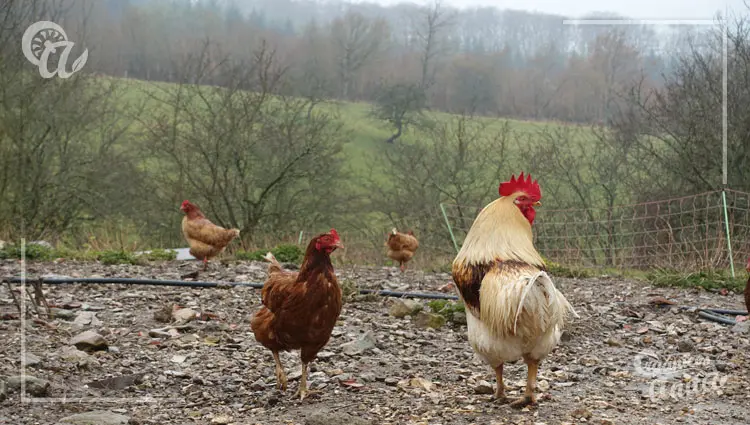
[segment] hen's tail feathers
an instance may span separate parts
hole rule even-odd
[[[281,272],[282,271],[282,267],[275,257],[272,253],[273,252],[267,252],[263,258],[270,263],[268,268],[268,272],[269,274]]]
[[[533,303],[536,308],[532,308],[532,314],[536,313],[542,328],[546,330],[551,326],[557,325],[562,326],[566,320],[568,313],[572,313],[573,317],[580,318],[575,310],[560,291],[555,287],[550,277],[543,270],[530,277],[521,294],[515,316],[513,327],[513,332],[516,334],[519,316],[524,309],[527,298],[533,289],[543,289],[533,295],[541,297],[540,299],[535,299]]]

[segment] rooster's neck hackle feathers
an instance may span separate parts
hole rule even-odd
[[[479,213],[467,235],[461,249],[455,259],[453,264],[483,264],[498,261],[519,261],[540,268],[544,267],[543,259],[534,247],[531,226],[514,202],[521,192],[516,192],[511,195],[502,197],[490,203]]]

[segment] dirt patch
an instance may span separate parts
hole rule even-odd
[[[332,423],[357,423],[353,417],[375,424],[558,424],[562,423],[637,424],[647,423],[744,424],[749,416],[750,334],[743,329],[709,322],[678,306],[706,306],[743,310],[739,294],[726,296],[704,291],[649,287],[633,280],[603,279],[555,279],[581,316],[569,329],[562,344],[542,363],[539,378],[539,405],[520,412],[490,400],[484,380],[495,386],[494,372],[476,359],[466,340],[466,327],[449,322],[440,329],[419,329],[409,317],[398,319],[388,314],[392,299],[361,300],[346,304],[333,337],[311,369],[311,389],[320,391],[303,402],[293,397],[299,375],[298,353],[286,353],[281,357],[291,382],[286,394],[276,391],[272,355],[254,340],[248,320],[260,305],[260,291],[247,288],[212,289],[116,285],[45,285],[46,299],[60,309],[57,319],[46,323],[26,321],[27,374],[49,383],[40,399],[65,398],[66,402],[20,404],[19,392],[6,382],[20,374],[21,327],[18,319],[0,320],[0,372],[6,384],[0,389],[0,424],[54,424],[66,417],[93,411],[100,421],[121,422],[124,415],[133,424],[316,424],[325,416]],[[170,262],[151,266],[106,266],[90,263],[36,263],[28,266],[29,275],[177,279],[197,267],[194,263]],[[451,281],[448,274],[432,274],[409,270],[403,275],[394,268],[351,267],[338,270],[340,280],[355,281],[358,287],[435,292]],[[197,280],[263,282],[266,265],[250,262],[223,266],[216,264]],[[521,362],[504,367],[509,396],[520,395],[525,381],[526,367]],[[103,336],[108,347],[82,351],[71,345],[71,338],[88,330]],[[174,308],[192,308],[197,317],[179,326],[165,322]],[[1,287],[0,307],[4,313],[14,309],[8,287]],[[17,262],[5,261],[0,268],[0,276],[15,276],[21,271]],[[345,354],[341,345],[361,339],[372,339],[362,349]],[[655,296],[674,301],[677,305],[651,304]],[[661,373],[657,379],[645,376],[645,372]],[[648,350],[659,358],[640,354]]]

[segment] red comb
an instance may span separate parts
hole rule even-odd
[[[513,174],[510,181],[501,183],[499,187],[499,192],[500,196],[508,196],[516,192],[522,192],[531,198],[537,200],[541,199],[541,190],[537,180],[532,181],[532,177],[529,173],[524,181],[524,172],[521,172],[517,180]]]
[[[185,206],[189,204],[189,201],[188,200],[184,200],[182,204],[182,206]]]
[[[336,238],[339,238],[339,236],[336,230],[332,228],[330,231],[330,234]]]

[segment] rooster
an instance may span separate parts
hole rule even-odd
[[[262,307],[251,320],[251,328],[257,341],[271,351],[276,365],[276,374],[278,389],[286,391],[287,379],[280,361],[279,352],[300,349],[301,353],[302,370],[299,389],[296,395],[303,399],[308,395],[307,385],[308,365],[329,340],[333,329],[342,309],[342,291],[338,284],[330,258],[331,253],[342,246],[339,236],[334,228],[327,233],[321,234],[312,239],[307,248],[303,262],[298,272],[284,271],[272,253],[267,253],[265,259],[270,262],[268,269],[268,277],[262,289]]]
[[[534,392],[539,364],[559,342],[563,325],[569,313],[578,316],[563,294],[557,290],[545,269],[543,260],[533,245],[531,226],[535,218],[535,206],[540,206],[541,190],[536,180],[532,182],[530,174],[526,180],[522,171],[517,181],[515,176],[499,185],[500,197],[489,204],[479,213],[452,265],[452,276],[467,312],[468,338],[471,346],[481,359],[494,369],[497,380],[496,399],[502,402],[506,401],[502,375],[504,363],[523,359],[529,369],[524,397],[512,402],[511,406],[519,408],[536,403]]]
[[[388,247],[388,257],[399,263],[401,272],[404,272],[406,263],[412,258],[419,245],[419,243],[412,231],[407,232],[406,234],[398,232],[394,227],[389,235],[386,244]]]
[[[216,225],[209,221],[198,207],[187,200],[184,200],[180,208],[185,214],[182,221],[182,232],[190,247],[189,253],[196,258],[203,261],[203,271],[207,270],[207,264],[208,260],[223,252],[228,244],[235,238],[239,236],[240,232],[238,229],[226,229]]]

